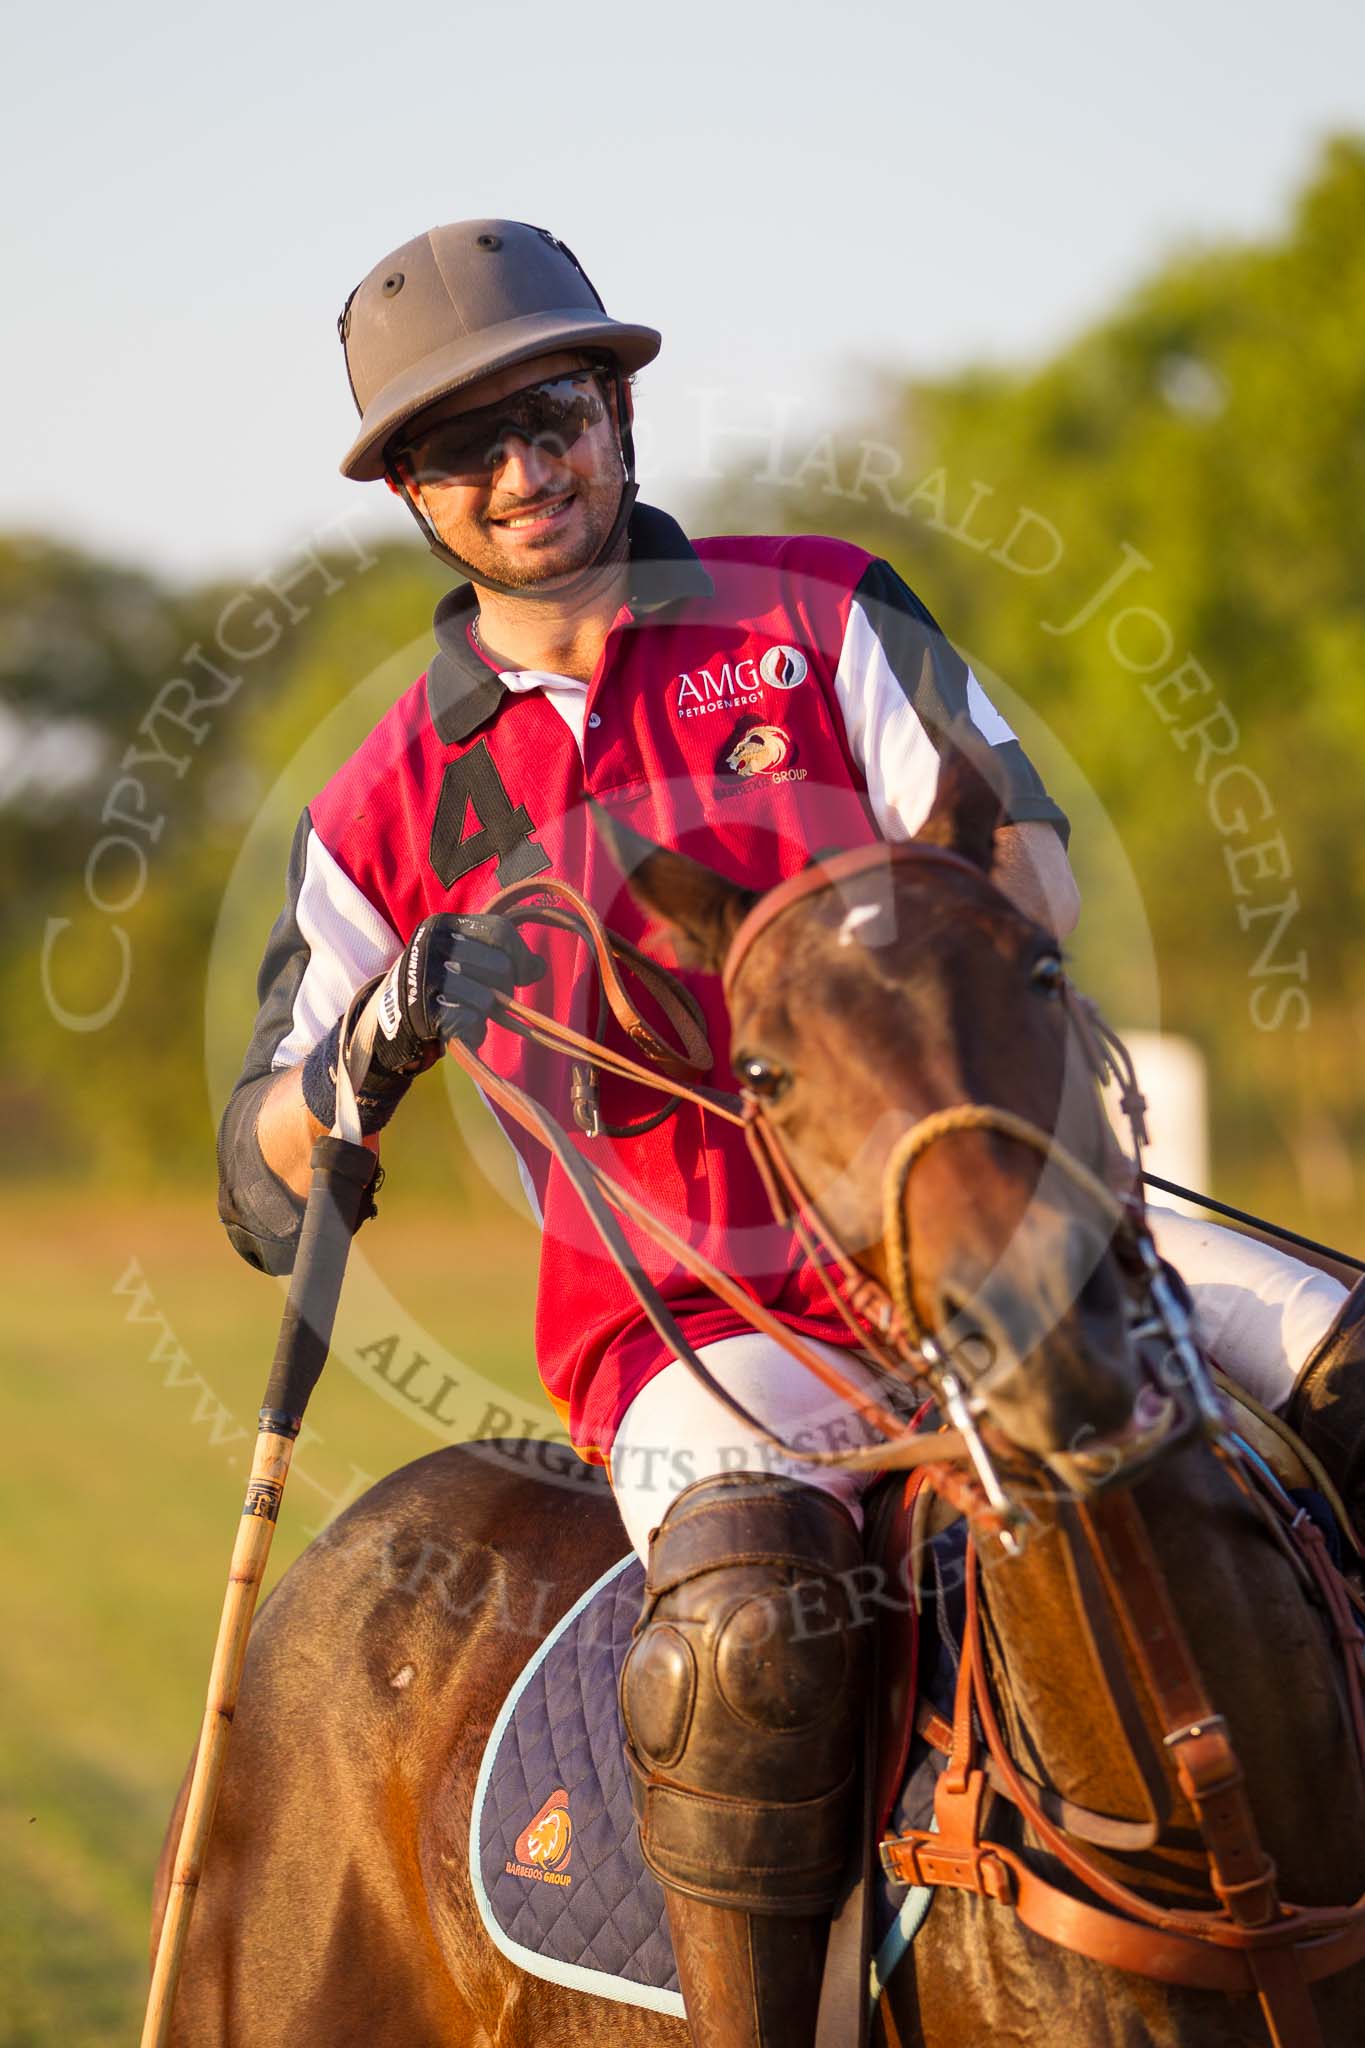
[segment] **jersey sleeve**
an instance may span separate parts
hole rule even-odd
[[[1070,829],[1066,815],[1048,794],[1039,775],[1012,730],[923,604],[884,560],[870,563],[853,594],[834,683],[850,749],[864,780],[878,827],[889,840],[911,837],[927,816],[937,785],[939,760],[951,744],[952,728],[966,718],[989,748],[1004,802],[1004,822],[1044,821],[1052,825],[1066,846]]]
[[[295,834],[287,871],[285,904],[269,936],[258,976],[258,1014],[242,1070],[222,1118],[218,1136],[219,1213],[234,1247],[250,1263],[273,1274],[291,1270],[304,1206],[267,1166],[255,1133],[261,1102],[279,1070],[302,1063],[340,1016],[356,990],[386,970],[402,949],[398,935],[331,854],[305,809]]]

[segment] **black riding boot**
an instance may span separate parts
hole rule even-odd
[[[1365,1279],[1355,1285],[1326,1334],[1303,1367],[1284,1410],[1284,1417],[1324,1468],[1339,1494],[1356,1533],[1365,1541]]]
[[[673,1502],[651,1544],[644,1610],[622,1674],[622,1704],[644,1857],[665,1887],[684,2000],[696,2048],[811,2048],[826,1940],[853,1823],[866,1630],[854,1629],[844,1575],[861,1563],[860,1539],[848,1513],[830,1497],[802,1483],[759,1474],[733,1473],[696,1483]]]

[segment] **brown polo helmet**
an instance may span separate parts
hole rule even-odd
[[[341,464],[341,473],[356,480],[378,480],[384,476],[384,449],[401,428],[425,409],[482,376],[548,352],[575,348],[598,349],[613,356],[627,375],[655,358],[662,342],[656,329],[612,320],[576,257],[548,231],[517,221],[483,218],[435,228],[396,249],[372,270],[351,295],[338,321],[352,393],[361,416],[359,431]]]

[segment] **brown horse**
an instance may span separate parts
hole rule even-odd
[[[178,2004],[175,2040],[191,2048],[253,2048],[274,2041],[390,2048],[482,2043],[686,2041],[683,2025],[519,1974],[485,1939],[467,1877],[467,1835],[474,1777],[497,1707],[540,1636],[626,1545],[604,1482],[546,1447],[520,1444],[442,1451],[394,1474],[348,1511],[296,1564],[261,1613],[249,1654],[224,1788]],[[878,1191],[894,1134],[946,1105],[983,1101],[1060,1135],[1076,1158],[1099,1169],[1109,1141],[1056,991],[1055,946],[988,882],[995,802],[970,774],[949,775],[922,837],[967,859],[903,864],[798,902],[750,947],[730,992],[737,1061],[825,1218],[875,1279],[887,1279]],[[1036,1528],[1021,1554],[983,1575],[983,1604],[1011,1750],[1061,1798],[1133,1822],[1144,1813],[1130,1736],[1104,1702],[1062,1539],[1064,1489],[1035,1486],[1048,1460],[1063,1474],[1078,1448],[1125,1442],[1140,1388],[1115,1256],[1081,1196],[999,1132],[963,1129],[922,1155],[904,1191],[917,1309],[933,1328],[970,1326],[991,1359],[987,1411],[1010,1470],[1032,1474]],[[1278,1865],[1282,1897],[1339,1906],[1365,1889],[1365,1795],[1327,1632],[1285,1556],[1210,1450],[1197,1440],[1154,1462],[1133,1486],[1179,1616],[1244,1766],[1262,1839]],[[885,2038],[937,2048],[1167,2043],[1186,2048],[1264,2048],[1266,2029],[1255,2000],[1173,1987],[1085,1960],[1027,1931],[1008,1906],[946,1890],[891,1986]],[[704,964],[719,968],[753,897],[694,863],[653,851],[632,884]],[[1190,1903],[1208,1899],[1190,1809],[1173,1778],[1162,1850],[1108,1865],[1145,1894]],[[1365,2040],[1365,1971],[1358,1967],[1313,1988],[1325,2042]],[[1041,1871],[1056,1865],[1024,1839]]]

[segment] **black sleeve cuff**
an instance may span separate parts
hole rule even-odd
[[[997,784],[1003,799],[1002,822],[1009,824],[1028,822],[1045,822],[1052,825],[1065,849],[1069,844],[1071,826],[1068,817],[1048,794],[1037,770],[1017,739],[991,746],[990,755],[1001,774]]]

